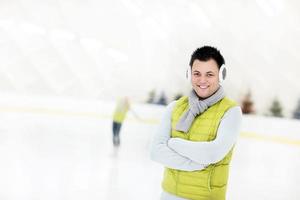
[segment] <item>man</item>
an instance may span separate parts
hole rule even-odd
[[[112,127],[113,131],[113,144],[116,148],[117,147],[120,145],[120,131],[124,120],[130,107],[129,101],[127,97],[126,97],[119,100],[118,101],[116,107],[114,111],[113,118],[113,123]]]
[[[185,199],[206,200],[224,200],[226,196],[229,166],[234,145],[236,141],[241,123],[242,114],[241,109],[236,103],[225,96],[223,88],[221,84],[226,76],[226,71],[224,58],[216,48],[208,46],[204,46],[195,50],[192,55],[190,61],[190,66],[187,73],[193,89],[189,96],[185,96],[169,104],[163,117],[156,135],[153,140],[151,148],[151,158],[156,161],[162,164],[166,167],[162,184],[163,190],[161,197],[162,200],[181,200]]]

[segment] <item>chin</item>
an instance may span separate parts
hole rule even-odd
[[[197,94],[200,98],[204,98],[208,97],[208,94],[199,93],[201,94],[199,94],[198,92]]]

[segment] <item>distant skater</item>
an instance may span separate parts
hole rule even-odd
[[[118,101],[116,107],[114,111],[113,118],[112,130],[113,134],[113,144],[115,147],[119,147],[120,145],[120,132],[122,125],[122,124],[126,117],[127,113],[128,112],[130,108],[130,104],[128,98],[126,97],[119,100]]]

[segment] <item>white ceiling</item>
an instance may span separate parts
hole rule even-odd
[[[185,68],[188,64],[190,55],[195,48],[206,44],[218,47],[224,55],[229,73],[225,86],[227,93],[238,101],[251,88],[257,111],[264,114],[272,99],[277,96],[282,102],[288,114],[294,108],[300,95],[300,69],[300,20],[300,2],[295,0],[243,0],[218,1],[180,0],[112,0],[108,1],[88,0],[0,0],[0,92],[32,95],[69,96],[77,98],[93,98],[112,99],[118,96],[127,95],[137,100],[144,100],[150,90],[155,89],[159,92],[163,90],[171,97],[178,92],[188,91],[188,84],[184,78]]]

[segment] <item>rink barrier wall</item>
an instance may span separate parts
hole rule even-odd
[[[64,116],[95,118],[99,119],[108,120],[112,119],[112,114],[102,114],[97,112],[81,111],[72,111],[68,110],[51,108],[31,107],[6,106],[4,107],[0,107],[0,112],[21,113],[28,114],[32,114],[60,116]],[[243,126],[241,132],[240,137],[248,139],[277,143],[300,147],[300,136],[299,129],[294,130],[293,137],[286,137],[285,133],[278,134],[265,133],[262,131],[249,131]],[[159,123],[159,119],[155,118],[152,112],[152,117],[140,119],[135,118],[130,112],[125,122],[136,123],[143,123],[151,125],[156,125]],[[264,121],[268,121],[272,120],[272,119],[263,117],[259,116],[255,119],[255,116],[252,116],[251,119],[252,120],[246,119],[250,117],[244,117],[243,123],[247,128],[247,122],[250,121],[253,123],[253,121],[260,120],[260,123],[264,123]],[[284,126],[284,124],[288,119],[282,121],[283,124],[280,126]],[[278,125],[278,122],[271,122]],[[273,120],[278,121],[281,119],[274,119]],[[296,138],[294,137],[296,133]],[[300,124],[300,120],[298,123]]]

